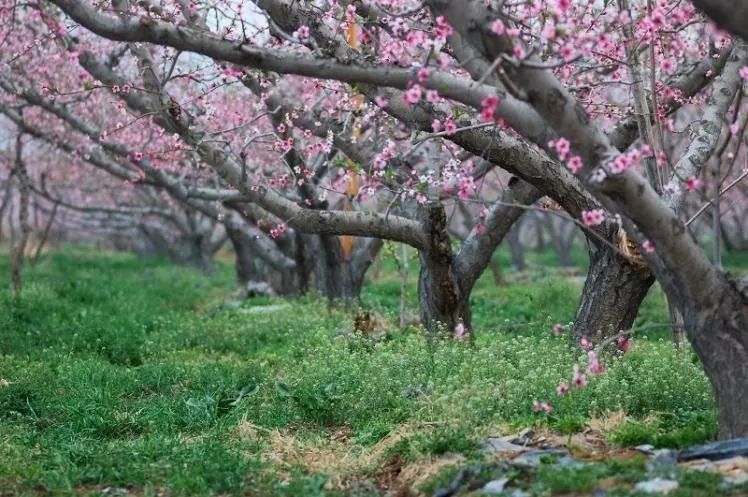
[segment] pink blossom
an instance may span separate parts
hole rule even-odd
[[[438,103],[440,98],[437,90],[427,90],[426,94],[426,98],[428,102],[433,103]]]
[[[505,26],[503,22],[499,19],[498,19],[491,23],[490,30],[495,34],[499,36],[503,35],[505,31]]]
[[[587,386],[587,379],[584,373],[580,373],[578,365],[574,365],[573,369],[572,384],[575,388],[583,388]]]
[[[632,162],[626,155],[621,154],[616,157],[610,164],[610,169],[613,174],[620,174],[631,166]]]
[[[740,124],[736,121],[730,125],[730,132],[732,136],[737,136],[739,132],[740,128]]]
[[[552,329],[553,333],[555,336],[559,336],[563,335],[564,331],[564,327],[562,324],[558,323],[554,325]]]
[[[605,368],[599,361],[598,357],[594,351],[588,351],[588,360],[587,373],[591,375],[597,375],[605,373]]]
[[[443,42],[447,40],[445,39],[453,34],[453,29],[443,16],[436,17],[436,26],[434,31],[437,39]]]
[[[457,127],[452,118],[450,117],[449,117],[445,120],[444,125],[444,130],[447,135],[452,135],[457,131]]]
[[[286,225],[282,223],[278,225],[277,224],[276,228],[270,230],[270,234],[271,238],[277,238],[281,236],[286,230]]]
[[[441,131],[442,127],[442,124],[440,120],[436,119],[432,122],[431,128],[432,127],[433,132],[437,133]]]
[[[582,212],[582,220],[586,226],[595,226],[599,225],[603,223],[605,219],[605,215],[603,209],[595,209],[587,211],[586,210]]]
[[[572,156],[567,163],[567,167],[573,174],[577,174],[583,167],[583,162],[579,156]]]
[[[576,55],[576,52],[573,45],[570,43],[565,43],[559,50],[559,54],[563,59],[564,61],[568,62],[574,59]]]
[[[426,68],[422,68],[418,71],[417,75],[419,83],[424,83],[428,78],[429,74],[429,70]]]
[[[380,95],[374,98],[376,105],[383,108],[388,106],[389,102],[389,99],[384,96]]]
[[[580,341],[580,346],[585,350],[589,350],[591,343],[584,337],[582,337]]]
[[[558,396],[563,396],[567,394],[569,390],[569,386],[566,382],[562,382],[556,387],[556,392]]]
[[[482,224],[476,224],[474,229],[477,234],[481,234],[485,233],[486,229],[486,226]]]
[[[552,412],[553,409],[551,405],[545,402],[540,402],[534,399],[533,404],[533,411],[538,412],[543,412],[548,413]]]
[[[466,338],[467,334],[467,329],[465,326],[462,321],[459,321],[455,327],[454,334],[455,338],[459,340],[463,340]]]
[[[294,36],[298,39],[303,41],[304,40],[308,39],[310,36],[310,30],[308,26],[304,25],[302,25],[294,32]]]
[[[491,95],[483,98],[481,102],[482,109],[480,117],[482,121],[487,122],[495,121],[495,112],[496,108],[500,101],[498,97],[493,95]]]
[[[489,213],[489,209],[487,208],[483,208],[478,214],[480,218],[485,218],[487,217]]]
[[[739,70],[739,74],[742,79],[748,80],[748,66],[744,66]]]
[[[647,253],[653,253],[655,249],[653,243],[649,240],[645,240],[642,244],[642,249]]]
[[[139,162],[140,161],[143,159],[143,153],[141,152],[136,152],[134,155],[134,160]]]
[[[559,138],[558,140],[549,142],[549,145],[555,149],[558,155],[561,160],[565,160],[568,155],[570,151],[570,143],[567,139],[563,138]]]
[[[629,350],[631,346],[631,342],[629,338],[627,337],[622,337],[618,339],[617,343],[618,349],[625,353]]]
[[[421,86],[416,84],[404,92],[403,98],[406,103],[410,104],[414,104],[418,103],[421,99],[422,95],[422,90]]]
[[[689,192],[693,192],[701,186],[701,180],[698,178],[694,176],[690,176],[685,182],[686,188]]]

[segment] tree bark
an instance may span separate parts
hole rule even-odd
[[[523,270],[525,265],[524,254],[524,247],[520,239],[520,235],[521,227],[520,223],[516,223],[509,232],[506,237],[509,246],[511,262],[514,271],[519,272]],[[542,230],[538,232],[540,234]]]
[[[22,285],[22,281],[21,272],[25,255],[26,247],[31,228],[28,219],[30,192],[31,188],[30,181],[26,167],[22,157],[22,144],[21,135],[19,135],[16,141],[16,172],[20,197],[19,204],[19,215],[20,237],[17,243],[12,250],[12,269],[11,280],[13,291],[17,294],[21,293]]]
[[[418,290],[422,325],[433,335],[442,328],[453,334],[461,322],[465,330],[471,329],[471,315],[469,303],[469,293],[463,292],[454,265],[454,258],[449,237],[446,231],[446,215],[442,204],[428,204],[422,213],[423,219],[422,223],[429,240],[428,247],[419,251],[420,267]]]
[[[256,264],[255,258],[250,247],[244,240],[244,233],[237,229],[226,226],[226,231],[235,253],[235,269],[237,280],[241,286],[245,286],[250,282],[258,279],[259,273]]]
[[[654,282],[654,278],[647,269],[638,269],[633,266],[616,251],[610,247],[590,242],[589,256],[590,260],[588,272],[574,321],[573,334],[579,340],[584,337],[594,345],[620,332],[631,328],[643,300]]]
[[[347,303],[358,301],[360,297],[365,275],[383,244],[382,239],[356,238],[354,248],[350,257],[346,257],[342,248],[340,238],[336,236],[319,236],[319,243],[320,254],[317,265],[317,286],[320,294],[332,301]]]
[[[718,408],[719,437],[725,439],[748,436],[748,281],[743,280],[742,284],[729,279],[725,274],[720,274],[720,283],[707,300],[693,305],[680,303],[688,336],[714,389]]]

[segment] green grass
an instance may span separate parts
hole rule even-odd
[[[76,248],[55,253],[24,272],[25,291],[16,299],[3,284],[0,290],[0,376],[11,383],[0,392],[0,495],[99,495],[104,487],[124,488],[141,495],[203,495],[383,495],[381,469],[394,460],[418,466],[459,451],[470,461],[483,457],[477,449],[481,436],[511,433],[530,425],[563,433],[584,427],[592,419],[622,418],[608,433],[610,443],[622,446],[650,443],[666,446],[684,446],[711,438],[715,432],[714,402],[708,384],[691,352],[674,353],[665,333],[639,338],[630,354],[607,360],[609,371],[566,399],[557,399],[554,388],[585,357],[548,331],[553,323],[571,321],[581,285],[551,270],[539,271],[547,256],[538,257],[535,268],[521,275],[506,275],[503,286],[483,277],[473,298],[477,335],[473,345],[444,341],[430,344],[415,328],[400,332],[393,327],[378,337],[346,333],[356,309],[331,308],[313,296],[294,300],[258,299],[236,309],[219,307],[234,291],[230,266],[221,264],[218,274],[209,278],[163,261]],[[394,319],[400,288],[390,260],[386,262],[381,278],[366,286],[362,304]],[[605,466],[585,478],[545,469],[528,486],[541,492],[584,491],[615,469]],[[666,315],[662,295],[655,290],[643,307],[639,322],[664,322]],[[555,410],[549,416],[531,412],[533,399],[552,401]],[[276,312],[255,312],[259,306],[282,305]],[[409,304],[415,312],[415,284],[410,287]],[[7,257],[0,258],[0,274],[7,274]],[[569,480],[584,485],[584,489],[567,488]]]

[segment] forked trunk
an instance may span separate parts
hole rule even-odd
[[[648,270],[635,267],[610,247],[590,244],[590,262],[588,272],[574,321],[574,336],[578,339],[585,338],[594,344],[598,343],[632,327],[640,306],[655,279]]]
[[[419,252],[420,268],[418,290],[422,324],[432,335],[442,329],[450,333],[456,333],[459,324],[466,333],[471,327],[471,316],[469,304],[469,294],[462,291],[454,266],[454,258],[449,237],[446,231],[446,216],[442,204],[434,204],[425,208],[423,224],[429,239],[429,247]]]

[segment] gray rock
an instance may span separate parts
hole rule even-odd
[[[678,455],[678,461],[684,461],[699,459],[704,459],[717,460],[726,459],[737,456],[748,455],[748,438],[740,438],[736,439],[715,442],[690,448],[683,451]]]
[[[276,295],[272,288],[268,283],[260,281],[251,281],[246,284],[245,290],[245,294],[247,298],[262,296],[270,297]]]
[[[501,494],[510,480],[507,478],[500,478],[502,479],[492,480],[485,484],[481,490],[485,493],[493,495],[497,494]]]
[[[512,443],[519,445],[525,446],[529,444],[533,439],[535,435],[535,432],[529,428],[526,428],[521,431],[517,437],[510,438],[505,436],[504,439]]]
[[[519,454],[531,450],[526,447],[512,443],[502,438],[491,437],[485,440],[483,447],[483,451],[489,453],[503,452],[506,453]]]
[[[640,482],[635,486],[635,490],[647,493],[655,493],[668,494],[679,487],[678,481],[659,478],[656,478],[651,480]]]
[[[665,449],[658,449],[651,452],[651,455],[655,456],[647,463],[647,469],[651,472],[658,472],[669,471],[675,468],[677,461],[677,453],[671,450]]]

